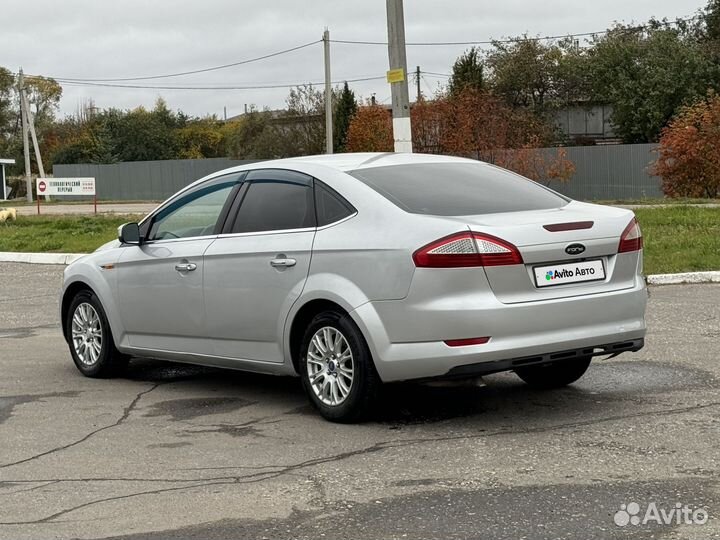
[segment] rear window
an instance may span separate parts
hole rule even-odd
[[[362,169],[348,172],[353,176],[374,189],[402,209],[410,213],[446,216],[457,216],[559,208],[567,204],[569,200],[531,180],[500,168],[479,163],[426,163],[420,164],[399,165]]]

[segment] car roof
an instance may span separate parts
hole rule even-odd
[[[252,162],[212,173],[193,182],[175,194],[171,199],[197,186],[225,174],[267,168],[288,168],[292,170],[302,169],[302,165],[319,166],[342,172],[379,167],[408,164],[429,163],[460,163],[464,162],[483,163],[472,159],[432,154],[381,152],[368,152],[364,153],[345,153],[316,155]],[[150,213],[155,212],[168,201],[165,201]]]
[[[458,157],[429,154],[381,152],[351,153],[328,154],[288,158],[264,162],[265,165],[274,167],[287,166],[294,164],[311,164],[323,166],[343,172],[367,168],[423,163],[442,163],[476,161]],[[253,163],[254,167],[260,163]]]

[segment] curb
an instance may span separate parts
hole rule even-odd
[[[706,283],[720,283],[720,271],[706,271],[704,272],[693,272],[670,274],[660,274],[647,276],[647,283],[651,285],[691,284]]]
[[[32,253],[0,252],[0,262],[24,263],[33,264],[60,265],[67,265],[87,254],[43,253]],[[704,271],[702,272],[692,272],[669,274],[665,274],[647,275],[646,280],[649,285],[695,284],[710,283],[720,283],[720,271]]]
[[[6,252],[0,252],[0,262],[26,263],[31,264],[62,265],[66,265],[87,254],[48,253],[28,253]]]

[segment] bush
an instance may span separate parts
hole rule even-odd
[[[720,196],[720,96],[710,94],[707,98],[690,106],[683,107],[667,127],[663,129],[658,150],[659,156],[651,171],[662,178],[662,189],[667,197],[679,197],[714,198]]]

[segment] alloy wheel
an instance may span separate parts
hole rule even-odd
[[[85,302],[78,305],[73,315],[71,327],[72,341],[75,352],[80,361],[85,365],[90,366],[94,365],[99,360],[102,348],[102,329],[99,315],[94,307],[90,304]]]
[[[350,393],[355,375],[353,354],[346,338],[338,329],[330,326],[321,327],[313,336],[308,347],[306,362],[309,381],[314,393],[322,403],[332,406],[337,406],[343,403]]]

